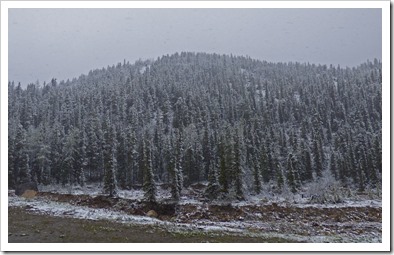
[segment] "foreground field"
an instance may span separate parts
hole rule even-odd
[[[213,242],[229,242],[233,243],[264,242],[287,242],[293,241],[281,238],[271,238],[255,237],[226,234],[218,235],[214,233],[206,232],[172,232],[160,226],[145,225],[125,224],[102,220],[89,220],[51,216],[32,213],[21,207],[10,207],[8,211],[9,215],[9,231],[8,238],[10,243],[156,243],[160,242],[165,243],[171,243],[192,242],[196,243]]]
[[[16,196],[10,191],[9,198],[9,242],[259,242],[341,242],[345,243],[360,242],[381,242],[382,237],[381,208],[379,201],[364,201],[357,203],[347,203],[332,205],[293,204],[268,202],[264,204],[235,203],[231,204],[183,203],[177,205],[162,202],[156,205],[149,205],[137,199],[111,198],[99,195],[95,196],[41,192],[35,197],[30,199]],[[148,213],[152,208],[158,213],[153,217],[147,217]]]

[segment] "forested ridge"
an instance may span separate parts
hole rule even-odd
[[[240,56],[182,52],[132,64],[126,62],[93,71],[74,80],[60,81],[53,79],[49,84],[29,84],[26,88],[9,81],[8,110],[9,119],[8,140],[9,188],[30,180],[45,185],[54,183],[80,185],[100,182],[108,195],[115,196],[118,189],[143,188],[148,201],[156,201],[156,184],[169,184],[173,199],[179,200],[182,189],[192,184],[202,182],[207,183],[205,194],[207,199],[227,198],[241,200],[251,194],[258,194],[265,186],[278,195],[286,189],[296,194],[305,185],[330,176],[344,187],[360,191],[381,186],[382,157],[381,153],[382,105],[382,74],[380,61],[366,62],[354,68],[298,63],[271,63]]]

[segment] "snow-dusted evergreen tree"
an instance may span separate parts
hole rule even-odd
[[[295,169],[295,159],[293,155],[291,154],[289,154],[287,161],[287,183],[291,191],[291,192],[296,193],[297,191],[297,187]]]
[[[19,182],[21,183],[30,182],[31,180],[31,171],[29,163],[29,156],[26,152],[22,157],[20,162],[18,163],[19,167]]]
[[[82,186],[86,185],[85,184],[85,180],[86,180],[85,174],[88,163],[88,159],[86,153],[86,147],[87,141],[85,131],[84,133],[83,128],[78,135],[78,139],[74,145],[75,146],[73,160],[74,158],[73,173],[73,178],[74,182]]]
[[[110,151],[112,151],[110,161],[109,159],[108,165],[105,171],[104,182],[104,193],[111,197],[117,195],[117,186],[116,175],[117,165],[116,154],[115,156],[116,149],[114,148]]]
[[[238,134],[239,133],[236,133],[234,141],[233,149],[233,153],[231,165],[232,170],[231,168],[233,179],[233,185],[235,193],[236,199],[240,200],[244,200],[245,199],[244,190],[245,190],[244,183],[244,174],[245,174],[241,160],[240,142],[240,138]]]
[[[15,153],[14,160],[15,175],[16,179],[15,183],[19,184],[22,183],[31,181],[31,175],[29,163],[29,157],[27,149],[26,138],[26,132],[22,125],[20,124],[19,123],[15,139]]]
[[[50,162],[51,164],[50,155],[50,146],[43,141],[39,144],[39,151],[37,155],[37,162],[40,173],[40,183],[47,185],[51,183],[51,173]]]
[[[317,177],[321,177],[322,175],[323,170],[323,166],[321,156],[320,149],[318,145],[318,141],[316,139],[313,143],[313,148],[314,158],[313,156],[314,162],[314,169],[317,176]]]
[[[117,182],[116,178],[118,165],[116,157],[116,150],[117,146],[116,141],[116,133],[114,125],[109,124],[109,118],[105,122],[104,126],[106,130],[104,137],[105,137],[104,156],[105,161],[104,168],[104,192],[110,196],[115,196],[117,193]]]
[[[152,170],[157,181],[168,184],[174,181],[171,175],[176,165],[185,175],[184,186],[209,181],[212,169],[216,169],[221,192],[228,196],[234,189],[236,171],[232,171],[235,156],[234,141],[235,130],[240,128],[240,155],[245,185],[244,195],[258,192],[259,186],[280,190],[288,179],[287,165],[289,152],[295,157],[294,176],[297,185],[306,185],[324,177],[323,173],[336,161],[337,175],[333,177],[348,188],[377,187],[381,185],[382,164],[381,145],[382,102],[381,64],[378,60],[365,62],[354,68],[347,68],[299,63],[270,63],[240,56],[183,52],[150,60],[119,64],[92,71],[73,80],[58,81],[54,78],[49,83],[16,85],[11,80],[8,85],[9,123],[9,186],[19,184],[28,166],[32,179],[45,184],[55,183],[78,184],[84,163],[81,155],[85,154],[86,164],[85,172],[86,182],[97,182],[103,184],[107,170],[111,168],[113,146],[116,150],[115,157],[118,168],[114,172],[122,188],[137,188],[143,186],[147,158],[143,156],[142,138],[150,142]],[[172,135],[177,131],[183,138],[182,146],[185,150],[179,158],[175,157],[178,136]],[[116,130],[114,137],[115,147],[106,142],[111,129]]]
[[[180,200],[180,196],[183,186],[183,178],[182,161],[182,157],[183,151],[182,146],[183,140],[181,135],[177,132],[176,135],[176,144],[173,162],[173,167],[171,175],[172,176],[171,191],[172,198],[176,201]]]
[[[330,163],[330,171],[332,175],[336,179],[338,178],[337,161],[337,160],[335,156],[335,153],[332,152],[331,154]]]
[[[227,194],[229,190],[230,169],[229,162],[228,164],[227,157],[227,149],[223,138],[220,138],[218,146],[219,162],[219,183],[221,187],[221,192],[225,194]]]
[[[144,196],[145,200],[151,203],[155,203],[156,201],[156,193],[157,193],[156,189],[156,185],[154,179],[154,175],[152,167],[152,159],[151,146],[149,143],[143,145],[143,156],[144,160],[143,169],[144,177],[143,184],[143,188],[145,192]]]
[[[301,155],[301,162],[303,167],[300,174],[301,180],[305,181],[303,182],[308,182],[312,180],[313,178],[313,172],[311,156],[309,150],[305,145],[303,141],[300,146],[300,150],[299,152]]]
[[[127,169],[126,176],[126,184],[129,188],[136,184],[137,175],[138,171],[138,145],[136,136],[135,132],[133,128],[131,128],[127,133],[127,146],[126,165]]]
[[[116,179],[118,180],[118,184],[121,189],[125,189],[127,186],[127,182],[130,181],[128,162],[126,161],[129,151],[129,149],[127,144],[126,135],[124,131],[125,130],[118,130],[117,135],[116,133],[118,144],[117,142],[116,156],[118,164],[117,171],[117,175]]]
[[[210,168],[208,178],[208,185],[205,191],[205,195],[209,200],[213,200],[218,198],[220,193],[220,189],[219,178],[216,164],[213,162],[209,164]]]
[[[8,186],[10,189],[15,188],[16,184],[16,177],[15,160],[14,156],[15,150],[15,143],[13,138],[9,135],[8,138]]]
[[[258,194],[260,193],[262,188],[261,181],[261,173],[259,163],[261,163],[262,162],[258,162],[258,160],[254,158],[253,161],[254,162],[252,166],[253,168],[253,188],[255,193]]]

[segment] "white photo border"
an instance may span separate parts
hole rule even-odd
[[[390,251],[390,231],[390,179],[390,60],[390,1],[385,1],[1,1],[1,98],[0,102],[1,112],[1,168],[1,251],[7,251]],[[8,119],[8,10],[14,8],[378,8],[382,10],[382,64],[383,68],[382,101],[382,161],[383,165],[382,174],[382,243],[338,243],[334,245],[329,243],[305,243],[299,244],[289,243],[254,243],[246,244],[224,243],[213,243],[207,244],[189,243],[181,244],[157,243],[153,245],[149,243],[97,243],[93,244],[85,243],[28,243],[22,244],[8,243],[8,141]]]

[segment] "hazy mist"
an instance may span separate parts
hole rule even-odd
[[[54,77],[59,80],[76,77],[93,69],[115,64],[124,60],[132,62],[138,59],[156,58],[163,55],[184,51],[219,53],[239,55],[248,55],[253,58],[275,62],[285,62],[292,61],[351,66],[355,66],[369,59],[381,59],[382,45],[382,22],[381,9],[9,9],[9,79],[24,85],[38,80],[47,82]]]

